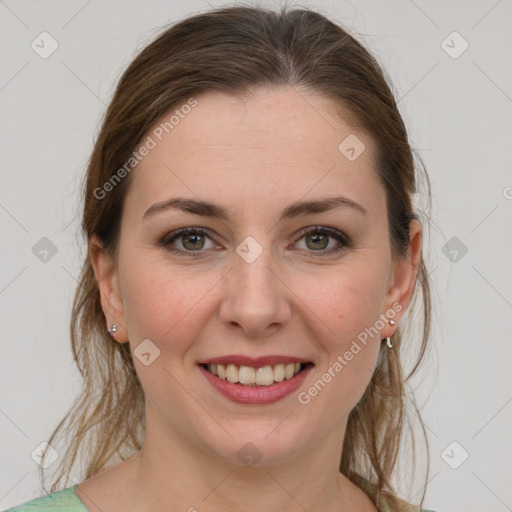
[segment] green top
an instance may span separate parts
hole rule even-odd
[[[62,512],[88,512],[88,510],[84,504],[75,493],[77,485],[75,485],[52,494],[31,500],[23,503],[7,510],[4,512],[51,512],[55,511]]]
[[[89,512],[84,504],[75,493],[77,485],[75,485],[46,496],[34,499],[23,503],[7,510],[4,512]],[[373,487],[369,482],[365,489],[371,498],[373,495]],[[386,504],[378,512],[393,512]],[[423,510],[420,512],[433,512],[435,511]]]

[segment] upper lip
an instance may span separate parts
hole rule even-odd
[[[312,362],[307,359],[293,356],[279,355],[273,355],[263,356],[255,358],[242,355],[233,354],[233,355],[220,356],[201,361],[197,364],[233,364],[239,366],[247,366],[256,368],[266,366],[273,366],[278,364],[299,363],[307,363]]]

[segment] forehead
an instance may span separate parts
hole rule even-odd
[[[181,108],[187,100],[176,106],[156,123],[143,139],[143,144],[149,136],[155,144],[132,173],[132,183],[128,195],[134,206],[142,208],[173,195],[197,196],[229,205],[236,201],[266,203],[281,202],[285,199],[299,199],[307,194],[312,197],[332,196],[333,189],[348,196],[357,202],[368,203],[364,198],[373,195],[383,196],[384,192],[374,169],[375,146],[370,137],[352,128],[335,114],[337,103],[325,97],[304,93],[290,87],[257,90],[247,98],[242,99],[220,92],[209,91],[194,96],[195,106],[191,108]],[[355,148],[357,158],[347,158],[347,144]]]

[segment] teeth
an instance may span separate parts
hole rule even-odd
[[[234,383],[238,382],[238,371],[235,365],[231,364],[228,364],[226,370],[226,378],[229,382]]]
[[[293,376],[295,369],[295,365],[293,364],[289,364],[285,366],[285,370],[284,375],[285,379],[289,379]]]
[[[233,366],[237,371],[240,383],[243,384],[254,384],[255,382],[256,373],[255,369],[250,367],[242,366],[238,369],[233,365],[229,365],[229,366]]]
[[[239,366],[232,364],[225,365],[221,364],[208,364],[207,369],[213,374],[224,380],[227,380],[232,383],[238,383],[251,386],[257,385],[262,386],[268,386],[276,382],[280,382],[291,378],[299,372],[301,367],[300,363],[291,363],[286,365],[281,363],[274,366],[267,366],[256,368],[245,366]]]
[[[262,386],[267,386],[273,384],[274,380],[274,375],[273,370],[271,366],[264,366],[266,367],[261,367],[256,370],[256,374],[255,381],[256,384]]]
[[[279,364],[274,367],[273,371],[273,375],[274,381],[279,382],[283,381],[285,377],[285,368],[284,364]]]

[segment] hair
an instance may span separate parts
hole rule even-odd
[[[421,160],[412,148],[392,90],[391,82],[370,52],[343,27],[311,9],[282,6],[279,13],[264,8],[235,5],[193,15],[168,27],[140,52],[123,73],[102,121],[82,184],[83,202],[82,231],[88,242],[96,234],[106,252],[116,256],[124,200],[131,182],[131,173],[112,187],[105,201],[95,193],[129,160],[138,144],[160,118],[178,104],[201,92],[218,91],[243,98],[259,88],[286,86],[332,99],[344,122],[367,133],[376,144],[376,171],[385,189],[391,251],[394,262],[405,256],[410,246],[409,225],[412,219],[420,219],[412,204],[413,194],[417,194],[415,170],[423,170],[428,188],[427,197],[431,200],[429,179]],[[69,440],[50,492],[58,491],[62,477],[69,478],[78,460],[83,462],[81,477],[90,478],[111,464],[129,458],[142,448],[145,432],[145,397],[135,370],[128,343],[115,343],[105,331],[106,321],[101,305],[98,286],[90,260],[86,253],[73,303],[70,330],[73,355],[83,379],[83,389],[49,439],[50,446],[63,432]],[[406,434],[408,401],[413,404],[427,445],[425,428],[414,399],[406,391],[409,379],[416,373],[426,354],[431,327],[431,297],[429,277],[422,252],[411,305],[411,312],[421,291],[422,305],[422,334],[410,372],[406,374],[403,366],[402,327],[393,335],[393,350],[381,349],[373,376],[362,397],[349,414],[339,471],[361,488],[369,481],[376,490],[376,506],[388,498],[396,509],[405,510],[391,482]]]

